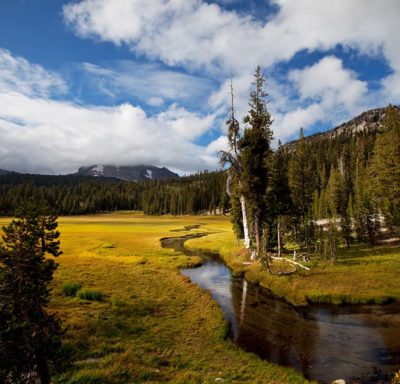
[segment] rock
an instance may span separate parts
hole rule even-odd
[[[342,379],[338,379],[336,380],[335,380],[331,383],[334,384],[346,384],[346,381]]]
[[[215,379],[215,382],[221,382],[225,381],[221,378],[219,377]]]

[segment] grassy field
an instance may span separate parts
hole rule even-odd
[[[221,312],[210,296],[179,274],[178,267],[197,263],[198,259],[187,257],[161,248],[159,238],[184,235],[185,232],[170,232],[192,224],[201,224],[200,232],[218,233],[223,237],[228,236],[232,241],[229,219],[221,217],[145,217],[135,212],[79,217],[60,218],[61,246],[64,253],[58,259],[59,267],[56,272],[51,303],[51,309],[57,312],[66,328],[64,347],[72,357],[73,364],[61,374],[54,376],[53,383],[86,384],[133,383],[158,383],[162,382],[181,383],[213,383],[218,382],[233,383],[301,383],[305,381],[299,374],[290,369],[278,367],[261,360],[257,356],[243,352],[224,339],[228,328]],[[1,219],[0,224],[6,224],[9,220]]]
[[[89,384],[160,382],[187,383],[213,383],[220,378],[227,383],[301,383],[305,380],[293,370],[277,367],[239,349],[225,338],[227,327],[220,310],[208,294],[179,274],[179,267],[198,264],[198,257],[189,257],[161,248],[159,238],[185,235],[187,231],[173,232],[188,225],[201,224],[200,228],[190,231],[207,232],[209,236],[190,240],[185,244],[189,247],[218,250],[235,273],[244,274],[251,281],[260,283],[297,305],[313,302],[350,303],[384,302],[392,299],[400,301],[400,252],[399,247],[354,247],[349,250],[342,248],[336,265],[321,261],[312,263],[310,272],[302,270],[291,276],[269,276],[258,263],[250,265],[242,264],[248,257],[233,235],[228,217],[173,216],[147,217],[139,213],[122,212],[113,214],[60,218],[61,246],[64,253],[58,259],[59,267],[56,272],[50,309],[57,311],[66,329],[64,344],[73,362],[68,369],[54,377],[54,383]],[[10,220],[2,218],[0,225],[6,224]]]

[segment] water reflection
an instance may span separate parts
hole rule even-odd
[[[184,248],[183,242],[190,237],[162,240],[163,247],[173,248],[190,255],[199,254],[204,262],[201,267],[193,269],[182,269],[181,272],[203,288],[209,291],[220,306],[231,326],[230,331],[230,338],[244,349],[255,353],[267,360],[285,366],[290,366],[300,371],[307,378],[329,383],[335,379],[341,378],[350,383],[383,383],[390,382],[389,377],[400,364],[400,324],[399,305],[377,306],[310,306],[306,308],[296,309],[275,296],[268,290],[239,278],[233,278],[231,272],[216,254],[190,251]]]

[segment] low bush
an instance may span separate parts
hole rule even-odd
[[[65,295],[71,297],[75,297],[78,291],[82,288],[81,284],[75,283],[68,283],[70,284],[65,284],[63,287],[63,291]]]
[[[93,301],[102,301],[104,297],[103,293],[99,291],[91,291],[83,289],[81,289],[77,292],[77,296],[81,299]]]

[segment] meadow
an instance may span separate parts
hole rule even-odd
[[[53,376],[53,383],[86,384],[131,383],[213,383],[217,382],[234,383],[305,383],[301,375],[292,370],[273,365],[252,354],[241,351],[231,342],[225,339],[228,327],[217,305],[208,294],[179,274],[179,268],[198,263],[197,257],[187,257],[162,248],[159,239],[163,237],[180,236],[187,232],[170,232],[188,225],[202,224],[198,231],[213,233],[231,233],[229,219],[222,217],[147,217],[138,213],[122,213],[59,218],[61,247],[64,253],[58,258],[59,267],[55,274],[50,309],[58,313],[65,327],[64,348],[65,356],[69,356],[71,363]],[[9,219],[2,219],[0,224],[6,224]]]
[[[273,365],[252,354],[242,351],[226,338],[228,325],[217,305],[208,294],[179,274],[179,268],[197,264],[201,261],[161,247],[160,238],[186,235],[185,226],[201,224],[190,232],[208,233],[208,236],[187,241],[187,247],[218,250],[235,274],[245,274],[249,280],[260,283],[296,305],[303,305],[309,302],[358,303],[400,300],[400,284],[397,278],[400,268],[400,253],[398,247],[372,248],[360,246],[341,250],[336,266],[324,261],[311,260],[311,272],[301,270],[290,276],[269,276],[259,263],[243,264],[249,258],[234,238],[229,217],[203,216],[169,216],[155,217],[133,212],[118,213],[58,218],[63,253],[58,259],[59,267],[55,274],[50,309],[58,314],[65,328],[64,352],[71,362],[53,377],[53,382],[66,384],[151,383],[169,382],[178,383],[301,383],[306,381],[294,370]],[[5,225],[9,220],[2,218],[0,224]]]

